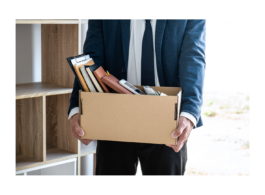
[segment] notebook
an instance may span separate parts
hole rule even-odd
[[[101,66],[94,71],[93,72],[99,83],[105,92],[109,93],[109,91],[107,87],[102,81],[101,79],[105,76],[106,76],[106,73],[102,67]]]
[[[91,92],[97,92],[94,86],[92,81],[91,80],[85,68],[88,66],[82,66],[80,69],[80,70],[85,81],[88,87]]]
[[[119,80],[117,78],[110,74],[111,75],[107,75],[102,78],[102,82],[117,92],[121,94],[132,94],[131,92],[119,84]]]

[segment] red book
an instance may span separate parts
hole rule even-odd
[[[93,72],[99,83],[105,92],[109,93],[109,91],[106,85],[102,82],[102,78],[107,75],[106,74],[106,73],[102,67],[100,66],[99,68],[94,71]]]
[[[117,92],[121,94],[132,94],[131,92],[121,85],[119,84],[119,80],[117,78],[110,74],[111,75],[106,75],[102,78],[102,82],[103,82],[108,86]]]

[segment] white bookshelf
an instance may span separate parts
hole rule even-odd
[[[88,20],[84,19],[62,19],[58,20],[42,19],[16,19],[17,30],[17,34],[20,29],[25,29],[28,31],[21,31],[17,37],[16,50],[17,57],[16,70],[17,81],[23,81],[16,84],[16,175],[54,175],[61,175],[82,175],[81,160],[84,172],[91,174],[91,166],[94,167],[96,148],[96,141],[86,146],[72,136],[71,129],[67,116],[67,112],[74,79],[74,75],[65,58],[83,53],[82,49],[86,33]],[[29,78],[29,74],[25,74],[25,70],[29,71],[40,76]],[[37,36],[33,32],[35,28],[39,28]],[[35,45],[35,48],[26,48]],[[34,61],[29,61],[32,57]],[[86,169],[86,163],[89,168]],[[57,171],[53,171],[55,167]]]

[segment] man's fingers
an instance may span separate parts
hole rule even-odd
[[[183,146],[186,141],[187,141],[188,137],[187,132],[187,127],[179,137],[178,140],[177,145],[170,145],[166,144],[167,146],[172,148],[175,152],[179,152]]]
[[[171,145],[173,146],[168,146],[171,147],[175,152],[179,152],[177,150],[177,146],[175,145]]]
[[[174,132],[173,130],[172,137],[175,138],[176,138],[180,136],[184,130],[186,126],[183,122],[183,118],[181,117],[179,121],[179,124],[176,130]]]
[[[76,126],[75,128],[75,132],[80,136],[83,136],[84,135],[84,131],[83,130],[80,126]]]
[[[72,119],[71,123],[72,127],[72,133],[74,137],[80,140],[83,144],[87,145],[93,140],[87,139],[82,139],[81,136],[84,136],[84,132],[82,128],[80,127],[79,122],[79,114],[77,114],[73,116]]]
[[[83,139],[74,131],[72,131],[73,136],[78,139],[84,144],[87,145],[89,144],[91,140],[87,139]]]
[[[178,139],[178,140],[177,144],[175,148],[177,151],[178,152],[180,150],[187,139],[188,138],[187,133],[187,128],[186,128]]]
[[[189,120],[184,117],[181,116],[179,119],[179,121],[177,129],[172,132],[172,137],[178,139],[177,144],[178,145],[166,145],[172,148],[175,152],[179,152],[188,138],[189,137],[192,126],[189,125]]]

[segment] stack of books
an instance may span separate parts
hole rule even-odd
[[[92,92],[108,93],[112,90],[108,89],[110,88],[119,93],[124,94],[133,94],[133,93],[126,89],[126,88],[119,84],[119,80],[115,77],[107,72],[106,74],[105,70],[102,67],[94,63],[93,59],[88,55],[84,55],[80,55],[72,57],[67,58],[67,60],[70,66],[78,81],[80,86],[83,91]]]
[[[159,92],[155,92],[151,87],[147,86],[143,86],[144,92],[137,88],[133,85],[127,81],[123,79],[119,80],[114,76],[105,71],[102,67],[94,63],[93,59],[87,54],[86,54],[76,56],[67,58],[67,60],[70,66],[78,81],[80,86],[83,91],[92,92],[108,93],[114,91],[121,94],[125,94],[148,95],[156,95],[165,96],[167,95]]]

